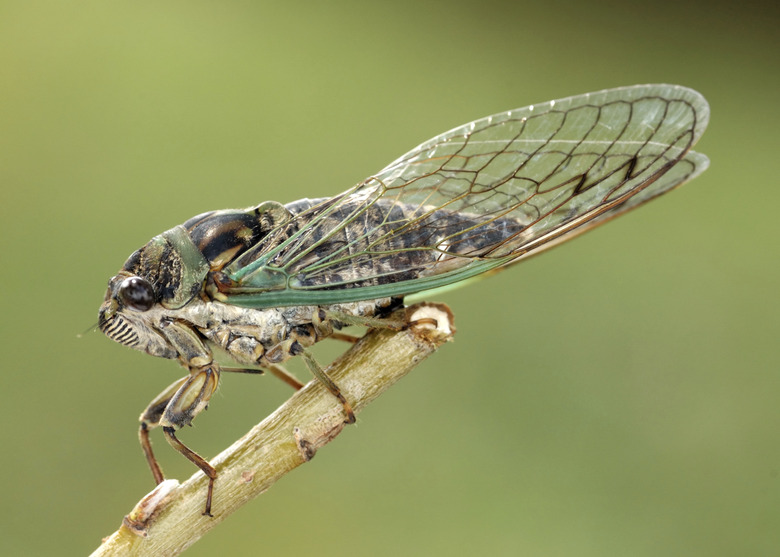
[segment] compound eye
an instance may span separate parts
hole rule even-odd
[[[129,277],[120,284],[117,295],[122,304],[134,310],[143,312],[149,310],[153,306],[155,296],[153,288],[148,281],[138,277]]]

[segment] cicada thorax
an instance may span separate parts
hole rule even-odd
[[[218,271],[248,249],[259,244],[270,230],[290,219],[291,214],[285,207],[276,202],[267,202],[247,210],[227,210],[208,212],[189,219],[183,226],[188,233],[192,241],[208,262],[212,271]]]

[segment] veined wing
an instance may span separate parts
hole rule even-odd
[[[535,255],[543,251],[575,237],[645,203],[650,201],[698,176],[709,167],[709,159],[701,153],[690,151],[665,173],[653,182],[630,197],[622,203],[618,204],[602,213],[539,247],[526,253],[525,257],[521,256],[512,261],[513,264],[531,255]]]
[[[592,93],[505,112],[461,126],[423,143],[356,187],[336,197],[318,201],[304,200],[287,205],[290,218],[224,270],[226,281],[221,288],[231,303],[255,307],[334,303],[398,296],[439,288],[503,266],[575,236],[679,185],[707,168],[707,157],[689,151],[706,128],[710,109],[701,94],[675,85],[642,85]]]

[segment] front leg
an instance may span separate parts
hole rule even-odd
[[[189,378],[189,375],[171,384],[154,399],[149,404],[140,417],[139,439],[147,461],[155,480],[158,485],[164,481],[164,476],[160,467],[154,455],[149,437],[149,431],[159,425],[163,414],[170,401],[176,393]]]
[[[158,426],[162,426],[166,438],[170,445],[201,469],[210,478],[205,509],[203,514],[210,516],[213,488],[217,474],[215,469],[204,459],[181,442],[175,435],[176,430],[190,423],[208,404],[210,398],[216,390],[219,379],[219,370],[215,363],[192,369],[190,375],[172,384],[153,400],[140,417],[141,423],[139,436],[142,447],[156,482],[161,483],[164,478],[162,471],[154,456],[149,438],[149,430]]]

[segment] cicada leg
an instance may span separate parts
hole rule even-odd
[[[325,372],[308,350],[303,350],[301,353],[305,363],[315,377],[342,403],[347,418],[345,423],[352,424],[356,421],[354,412],[351,405],[346,399],[338,386]]]
[[[355,422],[355,416],[351,406],[345,398],[336,384],[328,376],[305,347],[299,341],[289,338],[266,351],[259,363],[262,367],[267,368],[273,371],[273,367],[278,366],[278,361],[283,361],[291,356],[301,355],[305,363],[312,373],[343,405],[347,416],[347,423],[351,424]],[[277,370],[284,368],[277,368]]]
[[[360,337],[343,333],[337,332],[333,332],[328,338],[336,340],[342,341],[353,344],[357,343],[360,339]]]
[[[253,374],[262,375],[267,370],[273,375],[296,390],[303,388],[304,384],[286,369],[282,366],[277,364],[267,364],[265,369],[245,368],[237,368],[221,366],[221,371],[237,373]]]
[[[212,495],[217,472],[208,462],[181,442],[175,435],[175,430],[191,423],[195,416],[205,408],[218,385],[219,372],[215,365],[210,365],[191,370],[191,374],[171,385],[153,400],[141,416],[140,441],[157,484],[163,481],[164,477],[153,453],[148,434],[149,429],[161,426],[169,444],[203,471],[209,479],[208,489],[204,515],[211,516]]]
[[[383,329],[387,329],[397,331],[404,330],[410,327],[422,324],[437,325],[436,319],[429,317],[425,317],[413,320],[409,320],[399,317],[394,316],[386,317],[379,317],[373,316],[371,317],[346,314],[330,310],[324,312],[328,320],[341,322],[346,324],[364,326],[368,328]],[[330,336],[335,338],[336,333]]]
[[[296,390],[303,388],[304,384],[300,381],[285,368],[277,364],[269,365],[267,369],[276,377],[292,387]]]
[[[334,331],[333,322],[338,322],[350,325],[357,325],[364,326],[368,328],[387,328],[395,330],[399,330],[404,326],[401,322],[390,319],[378,317],[364,317],[332,311],[320,310],[313,315],[312,320],[312,324],[319,338],[325,337],[354,344],[360,340],[360,337],[340,332]]]
[[[140,417],[139,439],[147,461],[157,485],[164,481],[164,476],[160,467],[154,455],[149,437],[149,431],[159,425],[163,414],[170,401],[176,393],[189,378],[189,375],[171,384],[154,399],[149,404]]]
[[[358,316],[339,312],[331,310],[323,310],[325,317],[328,321],[335,321],[351,325],[366,326],[364,327],[371,328],[397,330],[401,330],[409,324],[405,320],[392,317],[378,317]]]
[[[216,469],[207,462],[206,460],[183,444],[175,435],[175,430],[173,427],[163,426],[163,432],[170,445],[201,469],[209,479],[205,508],[202,514],[206,516],[212,516],[211,511],[213,492],[215,480],[217,476]]]
[[[333,323],[337,322],[352,325],[358,325],[373,328],[400,330],[409,325],[405,320],[392,317],[374,317],[360,316],[329,310],[325,310],[321,308],[312,315],[312,323],[316,336],[320,338],[332,338],[353,343],[359,341],[357,337],[333,331]],[[301,354],[305,363],[312,373],[342,404],[347,418],[346,423],[350,424],[355,423],[356,419],[352,406],[346,399],[338,386],[327,374],[305,347],[293,343],[288,350],[292,355]]]

